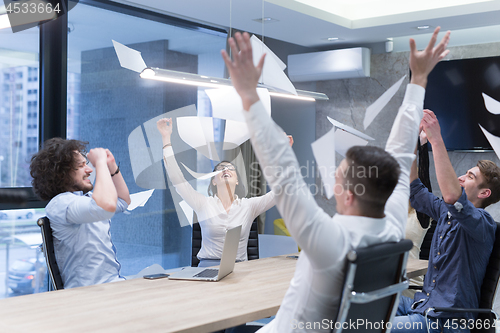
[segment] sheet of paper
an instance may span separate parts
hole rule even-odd
[[[180,202],[179,201],[179,206],[180,206],[188,221],[191,226],[193,225],[193,215],[194,211],[184,200]]]
[[[193,177],[201,180],[208,179],[209,179],[218,174],[221,172],[222,172],[222,170],[209,173],[199,173],[192,170],[184,164],[181,161],[181,164]]]
[[[367,107],[363,124],[365,129],[370,125],[375,118],[388,103],[396,93],[399,89],[403,81],[407,77],[405,75],[378,98],[374,103]]]
[[[188,116],[186,117],[177,117],[177,126],[179,135],[183,141],[211,160],[220,161],[214,145],[213,117],[204,117]],[[208,147],[208,149],[198,149],[201,147]]]
[[[357,136],[362,138],[366,140],[372,141],[375,139],[351,127],[337,121],[327,116],[327,119],[336,127],[340,129],[342,129]]]
[[[335,180],[335,170],[336,166],[335,161],[335,128],[332,128],[329,132],[311,144],[313,153],[317,163],[317,169],[319,169],[323,184],[326,196],[329,200],[333,196],[334,192]]]
[[[266,56],[261,76],[259,82],[274,88],[280,91],[297,95],[296,89],[283,71],[285,68],[283,62],[264,44],[256,37],[252,35],[251,40],[254,64],[257,65],[262,55],[266,52]]]
[[[140,73],[147,67],[141,55],[141,52],[137,51],[126,46],[113,40],[112,41],[121,66],[127,69]]]
[[[226,120],[224,138],[223,150],[228,150],[233,149],[239,146],[250,138],[249,131],[246,122],[242,122],[230,120]]]
[[[210,99],[212,106],[212,114],[214,118],[227,119],[236,121],[245,122],[244,113],[241,98],[233,87],[227,87],[229,88],[215,89],[206,89],[205,91]],[[268,90],[264,88],[257,88],[257,92],[268,114],[271,115],[271,99]]]
[[[500,157],[500,137],[498,137],[490,133],[479,124],[478,124],[481,129],[486,137],[488,141],[494,150],[499,159]]]
[[[149,190],[135,193],[130,195],[131,202],[127,209],[129,211],[131,211],[138,207],[143,207],[147,202],[152,195],[154,191],[154,189]]]
[[[486,109],[491,113],[496,115],[500,114],[500,102],[492,98],[484,93],[482,93]]]
[[[337,152],[341,155],[345,157],[346,153],[348,149],[354,146],[367,146],[368,141],[341,129],[337,129],[335,133],[335,147]]]
[[[253,55],[254,64],[257,65],[260,58],[265,52],[266,56],[266,62],[269,57],[273,57],[273,58],[279,66],[282,71],[286,69],[286,65],[280,58],[276,56],[272,50],[267,47],[261,40],[254,35],[252,35],[250,40],[251,40]]]

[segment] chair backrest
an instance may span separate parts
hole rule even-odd
[[[43,241],[43,250],[45,257],[48,270],[51,282],[54,290],[64,289],[63,281],[56,261],[54,249],[52,232],[49,219],[47,217],[43,217],[38,219],[37,223],[40,227]]]
[[[495,295],[500,277],[500,223],[496,222],[495,242],[489,260],[481,288],[479,303],[479,308],[486,309],[492,309]],[[478,316],[478,321],[480,318],[482,322],[486,322],[485,320],[492,322],[495,317],[492,313],[485,314],[481,313]],[[488,330],[488,332],[495,332],[494,328]],[[474,332],[478,330],[470,330]],[[480,331],[484,333],[484,330]]]
[[[398,305],[400,292],[409,287],[406,278],[406,266],[408,251],[414,246],[410,240],[403,240],[399,242],[383,243],[350,251],[347,256],[347,266],[344,283],[344,287],[339,310],[333,332],[360,332],[385,332],[388,326],[380,323],[390,323],[394,316]],[[349,322],[358,322],[362,319],[367,325],[350,328]]]
[[[419,259],[424,260],[429,260],[429,256],[431,244],[432,244],[432,240],[437,224],[436,220],[431,219],[430,227],[427,231],[421,244],[420,249]]]
[[[258,219],[256,218],[253,222],[251,227],[247,246],[247,250],[248,260],[259,259],[259,254],[258,231]],[[200,249],[201,249],[202,235],[201,229],[199,223],[193,223],[192,238],[192,246],[191,267],[197,267],[199,263],[199,259],[196,257]]]

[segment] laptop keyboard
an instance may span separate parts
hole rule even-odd
[[[219,270],[217,269],[206,269],[195,275],[194,276],[194,277],[209,278],[213,278],[217,276]]]

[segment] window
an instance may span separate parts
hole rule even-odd
[[[160,114],[193,104],[208,116],[212,114],[205,108],[200,96],[207,96],[195,87],[152,82],[141,79],[138,74],[125,69],[117,69],[118,62],[111,39],[140,51],[147,65],[200,74],[224,77],[224,64],[219,51],[225,48],[226,34],[217,32],[206,33],[177,27],[155,21],[106,10],[80,3],[67,14],[74,29],[68,36],[67,137],[89,141],[91,147],[106,145],[121,163],[120,167],[131,193],[147,190],[137,186],[132,168],[128,147],[128,139],[132,131]],[[191,227],[181,227],[174,203],[170,189],[158,189],[145,207],[136,209],[130,215],[118,214],[113,217],[111,232],[122,268],[122,275],[135,274],[147,266],[156,263],[166,268],[190,265],[191,247]],[[190,167],[196,170],[196,151],[192,149],[187,154],[192,154],[194,163]],[[203,157],[202,162],[209,165],[204,170],[213,168],[207,158]],[[144,229],[144,216],[148,218],[148,227]],[[206,185],[199,190],[206,194]],[[157,164],[162,168],[160,159]]]
[[[38,131],[32,129],[39,125],[28,121],[29,114],[27,100],[28,95],[30,100],[39,98],[28,94],[33,87],[28,85],[24,73],[28,73],[30,68],[38,69],[39,47],[39,31],[37,27],[18,33],[13,33],[8,29],[1,30],[0,47],[0,107],[2,111],[0,115],[0,139],[2,143],[0,147],[0,187],[31,187],[31,180],[29,173],[29,160],[32,154],[37,151]],[[6,278],[0,281],[0,297],[8,297],[46,290],[45,278],[46,272],[43,255],[36,250],[36,245],[24,243],[22,235],[41,235],[35,219],[44,215],[44,209],[29,209],[20,209],[0,210],[0,248],[4,249],[1,261],[5,263],[0,269],[0,274]],[[26,272],[26,276],[33,275],[35,281],[41,283],[34,288],[33,280],[23,280],[15,281],[8,277],[13,276],[15,272],[22,273]],[[27,137],[28,130],[33,134]],[[34,146],[32,139],[36,136]],[[9,256],[5,255],[8,249]]]

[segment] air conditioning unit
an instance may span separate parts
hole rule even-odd
[[[288,75],[291,81],[299,82],[308,81],[315,81],[366,77],[370,77],[370,49],[359,47],[353,48],[300,54],[288,55]]]

